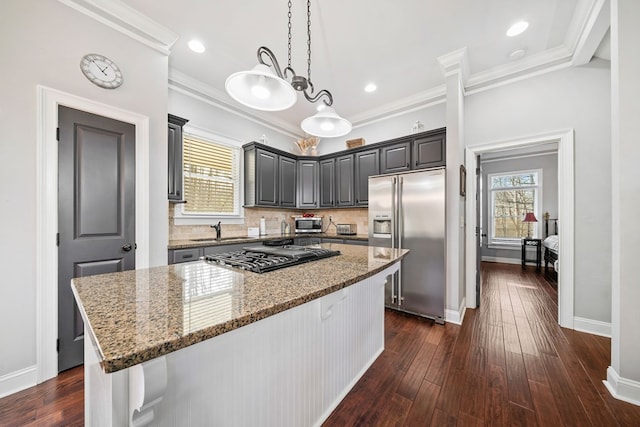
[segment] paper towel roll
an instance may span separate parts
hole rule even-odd
[[[260,217],[259,230],[260,235],[266,235],[266,221],[264,217],[262,217],[261,219]]]

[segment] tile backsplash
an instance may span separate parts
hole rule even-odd
[[[290,225],[292,232],[294,225],[291,216],[300,215],[305,212],[310,212],[317,216],[323,216],[323,227],[327,230],[327,234],[336,234],[336,229],[333,225],[329,226],[329,216],[334,224],[356,224],[358,233],[365,236],[368,232],[368,208],[348,208],[342,209],[312,210],[308,211],[295,209],[249,208],[244,208],[244,224],[226,224],[222,220],[222,237],[242,237],[247,235],[247,227],[258,227],[261,216],[265,218],[267,235],[281,235],[281,220],[286,220]],[[175,225],[174,218],[174,204],[169,204],[168,214],[169,220],[169,240],[182,240],[215,236],[215,232],[209,224],[197,225]]]

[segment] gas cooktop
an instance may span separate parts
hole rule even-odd
[[[340,255],[340,251],[314,247],[310,247],[291,245],[283,246],[264,246],[246,247],[241,250],[205,256],[204,261],[211,263],[234,267],[258,273],[263,273],[308,262],[330,257]]]

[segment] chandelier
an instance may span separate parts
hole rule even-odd
[[[311,135],[321,137],[337,137],[345,135],[351,131],[352,127],[351,123],[338,115],[333,107],[333,96],[328,90],[323,89],[314,94],[314,86],[311,79],[311,0],[307,0],[307,77],[297,75],[291,66],[291,11],[292,1],[288,0],[288,60],[287,67],[282,70],[273,52],[268,48],[263,46],[258,48],[257,54],[258,64],[251,70],[237,72],[228,77],[225,83],[225,88],[228,94],[238,102],[251,108],[266,111],[279,111],[287,109],[293,106],[297,100],[297,91],[302,92],[307,100],[312,103],[322,100],[324,106],[314,115],[305,119],[301,123],[302,130]]]

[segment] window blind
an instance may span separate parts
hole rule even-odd
[[[184,213],[235,215],[239,214],[239,150],[216,142],[208,141],[189,135],[185,135],[183,141],[183,165],[184,197],[187,202],[183,207]]]

